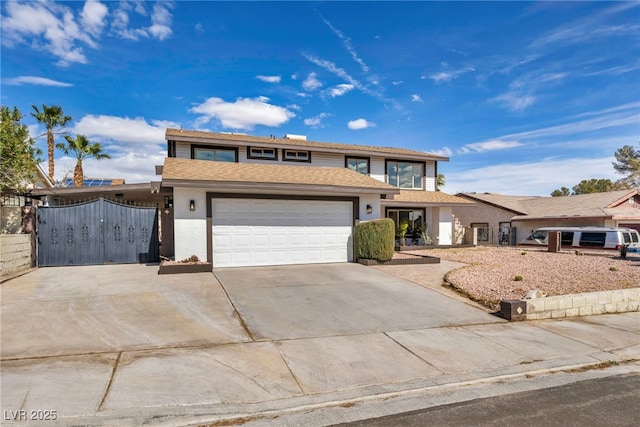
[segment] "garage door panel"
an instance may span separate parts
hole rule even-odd
[[[345,262],[351,260],[352,208],[352,202],[324,201],[303,201],[256,199],[212,199],[212,215],[213,253],[214,267],[246,266],[255,265],[275,265],[330,262]]]

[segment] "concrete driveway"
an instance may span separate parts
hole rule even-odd
[[[1,358],[52,356],[182,346],[195,346],[250,341],[248,337],[222,289],[210,274],[176,275],[157,275],[157,267],[130,264],[43,268],[5,283],[0,288],[2,300],[1,323],[2,343]]]
[[[278,267],[262,267],[235,269],[221,269],[214,272],[246,325],[253,338],[263,340],[307,338],[395,331],[498,322],[502,321],[482,310],[383,272],[357,264],[343,263]]]
[[[1,408],[3,423],[22,425],[20,411],[55,410],[59,425],[137,425],[160,422],[163,417],[169,425],[180,424],[175,417],[229,417],[301,407],[324,407],[329,402],[350,402],[363,396],[425,388],[488,377],[638,357],[637,313],[555,322],[508,323],[470,305],[381,271],[354,264],[326,265],[225,269],[209,273],[158,276],[156,267],[121,265],[40,269],[0,285],[1,307]],[[433,276],[434,290],[443,275],[442,266],[421,266],[420,271]]]

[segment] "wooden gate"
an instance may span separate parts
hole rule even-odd
[[[91,202],[69,206],[49,207],[38,207],[38,228],[37,232],[38,250],[38,266],[86,265],[112,263],[142,263],[157,262],[159,257],[157,208],[127,206],[100,198]]]

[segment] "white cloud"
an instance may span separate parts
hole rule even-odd
[[[422,102],[422,99],[420,95],[418,94],[412,94],[411,97],[412,102]]]
[[[304,119],[304,124],[306,125],[314,128],[323,127],[324,125],[322,122],[323,119],[331,116],[331,114],[323,112],[316,116],[310,118]]]
[[[512,81],[509,85],[509,91],[490,99],[489,102],[497,103],[512,111],[519,111],[524,110],[535,103],[537,100],[536,92],[543,88],[548,88],[561,83],[569,74],[565,72],[547,72],[543,69],[539,69],[523,75]]]
[[[72,84],[58,81],[42,77],[32,76],[22,76],[14,78],[10,78],[3,80],[5,84],[10,85],[18,86],[23,85],[37,85],[42,86],[65,87],[71,87],[74,85]]]
[[[427,151],[428,153],[440,156],[448,157],[452,156],[453,152],[450,148],[446,147],[443,147],[443,148],[435,150],[429,150]]]
[[[93,36],[97,37],[101,34],[103,29],[106,24],[106,20],[105,19],[108,13],[108,8],[103,4],[95,0],[87,0],[80,15],[82,25],[85,30]]]
[[[169,12],[169,8],[173,8],[173,3],[166,3],[158,2],[154,4],[153,11],[151,16],[152,24],[149,28],[149,32],[151,36],[161,41],[171,37],[173,32],[171,27],[173,15]]]
[[[303,88],[308,91],[312,91],[318,89],[324,84],[318,80],[315,72],[313,72],[309,74],[309,76],[303,81],[302,86]]]
[[[447,70],[435,73],[428,76],[428,78],[432,79],[436,83],[448,82],[459,77],[459,76],[469,72],[474,72],[476,68],[470,67],[460,69],[456,70]],[[447,69],[448,65],[449,64],[444,63],[440,64]],[[420,78],[424,79],[427,77],[423,76]]]
[[[392,85],[396,86],[400,85],[404,83],[403,81],[392,81]]]
[[[637,126],[640,121],[640,113],[637,111],[640,106],[640,102],[635,102],[597,111],[586,112],[579,115],[561,119],[567,123],[559,125],[528,131],[507,135],[500,138],[519,139],[528,139],[543,138],[547,139],[563,135],[578,134],[583,134],[609,128],[619,128],[629,126]],[[620,135],[622,131],[615,132]]]
[[[501,150],[518,147],[524,145],[521,142],[513,140],[511,141],[493,140],[483,142],[467,144],[460,148],[458,151],[459,154],[463,154],[473,152],[483,152]]]
[[[92,48],[98,47],[94,38],[99,36],[104,24],[104,5],[96,1],[91,1],[87,3],[79,15],[82,25],[78,25],[77,20],[70,8],[54,2],[30,2],[26,3],[6,2],[5,14],[2,18],[2,41],[3,45],[10,48],[20,44],[25,44],[34,49],[49,53],[58,58],[57,65],[66,67],[73,63],[88,63],[82,47],[77,44],[81,43]]]
[[[194,31],[197,33],[202,34],[205,32],[204,27],[202,23],[196,23],[196,25],[194,27]]]
[[[327,20],[323,17],[320,17],[323,21],[331,30],[334,34],[342,40],[344,46],[347,51],[352,57],[354,61],[358,63],[361,67],[362,71],[366,73],[369,71],[369,67],[365,63],[358,55],[356,51],[351,42],[351,39],[345,36],[340,30],[336,28]]]
[[[126,184],[139,183],[143,183],[153,181],[158,181],[162,178],[155,174],[155,165],[162,165],[166,156],[166,150],[159,150],[156,152],[147,152],[143,151],[135,152],[120,152],[112,153],[110,159],[106,159],[96,160],[91,158],[83,160],[83,169],[86,176],[93,178],[102,178],[109,179],[118,178],[125,179]],[[66,177],[72,177],[76,160],[67,156],[56,158],[56,179],[61,180]],[[43,170],[47,170],[46,163],[43,163]]]
[[[164,144],[166,127],[181,127],[177,123],[169,121],[159,121],[157,120],[149,122],[142,117],[133,118],[102,115],[87,115],[83,117],[73,126],[72,133],[85,135],[90,139],[122,149],[132,149],[132,146],[141,146],[145,147]]]
[[[354,89],[354,86],[351,84],[340,84],[335,87],[328,90],[328,94],[332,97],[336,97],[341,96],[345,94]]]
[[[447,186],[447,192],[454,194],[460,192],[491,192],[509,195],[519,195],[548,196],[554,189],[564,186],[569,188],[584,179],[601,178],[618,179],[611,165],[614,158],[602,157],[598,158],[560,158],[544,159],[534,162],[510,163],[497,164],[473,169],[466,169],[455,171],[445,171]]]
[[[129,14],[133,11],[141,16],[147,16],[148,13],[143,2],[120,2],[117,9],[113,13],[114,19],[111,25],[112,32],[122,38],[135,41],[140,39],[141,37],[157,39],[161,41],[171,37],[172,33],[172,24],[173,16],[170,11],[174,6],[173,2],[158,2],[154,4],[150,19],[152,25],[135,28],[130,28],[130,19]]]
[[[127,183],[146,182],[160,179],[155,174],[155,165],[161,165],[166,157],[165,134],[167,127],[180,128],[179,124],[171,121],[155,120],[147,120],[141,117],[133,118],[102,115],[88,115],[81,118],[69,132],[84,135],[92,142],[102,143],[104,150],[110,154],[112,158],[98,161],[94,159],[88,159],[83,162],[84,170],[87,176],[98,178],[124,178]],[[61,179],[66,175],[72,175],[76,160],[65,156],[56,159],[56,178]]]
[[[361,118],[359,119],[353,120],[348,122],[348,128],[352,130],[359,130],[377,126],[376,125],[376,124],[372,122],[367,121],[366,119]]]
[[[364,85],[350,75],[343,69],[338,67],[332,62],[307,54],[302,55],[309,61],[338,76],[362,92],[383,101],[388,101],[380,91],[372,89]]]
[[[511,91],[506,93],[505,93],[491,99],[490,98],[490,102],[494,102],[502,105],[506,107],[512,111],[521,111],[534,104],[536,100],[535,96],[527,93],[521,93],[518,91]]]
[[[270,99],[265,97],[251,98],[239,98],[234,102],[227,102],[220,98],[215,97],[211,97],[201,104],[197,105],[189,110],[190,112],[202,115],[194,122],[198,127],[207,123],[216,118],[225,128],[252,130],[256,125],[260,125],[272,127],[277,127],[287,122],[292,118],[295,117],[295,113],[285,108],[267,103]]]
[[[259,75],[255,77],[261,81],[268,83],[280,83],[281,79],[281,76],[271,76]]]
[[[604,22],[610,19],[610,15],[633,13],[628,10],[640,6],[639,2],[619,2],[606,9],[600,9],[595,13],[569,23],[565,23],[532,42],[529,47],[535,49],[547,49],[553,45],[564,46],[581,43],[586,43],[599,38],[611,36],[622,36],[630,34],[636,34],[640,26],[636,25],[610,25]]]
[[[85,65],[88,61],[84,50],[85,46],[94,49],[99,48],[98,41],[108,23],[108,18],[112,18],[111,32],[117,36],[136,41],[140,37],[147,37],[164,40],[172,35],[172,15],[169,10],[174,7],[172,2],[158,2],[154,4],[150,19],[150,26],[133,29],[129,28],[129,14],[132,10],[143,16],[147,15],[143,2],[120,2],[115,10],[110,14],[107,5],[97,0],[87,0],[77,13],[62,3],[50,1],[28,2],[5,2],[5,13],[2,18],[2,45],[11,48],[23,44],[33,49],[45,52],[57,58],[56,65],[66,67],[76,63]]]

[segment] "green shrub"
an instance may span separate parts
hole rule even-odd
[[[608,268],[610,269],[609,270],[613,272],[617,271],[617,267],[613,266]]]
[[[523,281],[523,276],[521,275],[517,275],[514,277],[514,281]]]
[[[355,249],[357,258],[370,259],[374,259],[380,261],[387,261],[393,258],[395,242],[395,226],[393,220],[387,218],[359,223],[356,227],[355,234]]]

